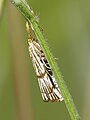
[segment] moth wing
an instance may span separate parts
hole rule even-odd
[[[47,60],[46,59],[44,54],[38,42],[34,41],[31,43],[29,43],[29,49],[30,55],[32,58],[33,65],[37,75],[38,79],[38,81],[41,93],[43,100],[44,101],[53,101],[51,102],[58,101],[62,101],[63,99],[62,94],[61,96],[61,92],[55,79],[51,69]]]
[[[55,80],[53,81],[53,84],[52,83],[47,73],[43,76],[43,78],[38,78],[38,82],[40,87],[41,95],[42,95],[43,101],[46,101],[47,102],[47,101],[51,101],[52,102],[56,101],[57,102],[57,101],[62,101],[63,100],[63,98],[60,91],[60,89],[58,88],[58,85]],[[53,77],[52,79],[54,79]],[[54,84],[54,85],[53,84]]]

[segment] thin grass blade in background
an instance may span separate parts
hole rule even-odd
[[[23,35],[24,35],[22,26],[22,22],[20,17],[18,13],[16,11],[13,6],[10,5],[10,3],[8,3],[8,10],[9,16],[8,14],[8,19],[9,27],[8,25],[10,38],[11,48],[11,57],[12,67],[13,81],[13,85],[15,93],[14,96],[15,94],[16,110],[17,116],[17,120],[32,120],[31,103],[29,89],[29,77],[27,64],[26,64],[24,56],[25,54],[25,46],[23,46],[24,44],[24,40],[22,39],[24,39]],[[18,23],[16,19],[18,18]],[[17,28],[15,27],[18,26]]]
[[[4,4],[6,0],[0,0],[0,19],[1,19],[2,14],[4,6]]]

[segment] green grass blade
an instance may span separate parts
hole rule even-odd
[[[25,19],[29,21],[31,24],[33,28],[35,34],[42,48],[49,63],[51,67],[55,77],[57,81],[61,91],[64,98],[65,103],[71,118],[71,120],[79,120],[80,118],[75,106],[72,98],[68,90],[64,80],[63,79],[58,67],[54,59],[54,58],[49,49],[40,29],[39,24],[37,21],[38,20],[34,18],[36,17],[34,16],[32,11],[29,7],[27,3],[26,4],[25,0],[12,0],[12,2],[20,12],[24,15]]]

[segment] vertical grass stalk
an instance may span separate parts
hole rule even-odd
[[[65,103],[71,118],[71,120],[79,120],[80,118],[75,106],[72,98],[68,90],[64,80],[63,79],[58,67],[55,61],[53,56],[50,51],[48,46],[47,45],[47,44],[44,38],[39,26],[39,23],[34,15],[33,11],[31,9],[28,5],[25,0],[12,0],[12,2],[21,13],[22,13],[26,20],[28,20],[30,23],[37,38],[42,48],[43,52],[44,52],[47,59],[51,67],[55,77],[57,81],[61,91],[64,98]]]

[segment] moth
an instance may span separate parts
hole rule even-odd
[[[37,76],[40,89],[43,101],[47,102],[49,101],[53,102],[56,101],[54,102],[62,101],[63,99],[61,92],[57,83],[55,79],[54,75],[50,66],[41,47],[38,41],[39,40],[37,40],[33,37],[32,33],[31,29],[32,30],[30,25],[29,22],[26,22],[26,27],[28,34],[28,48],[30,56],[32,60],[33,65]]]

